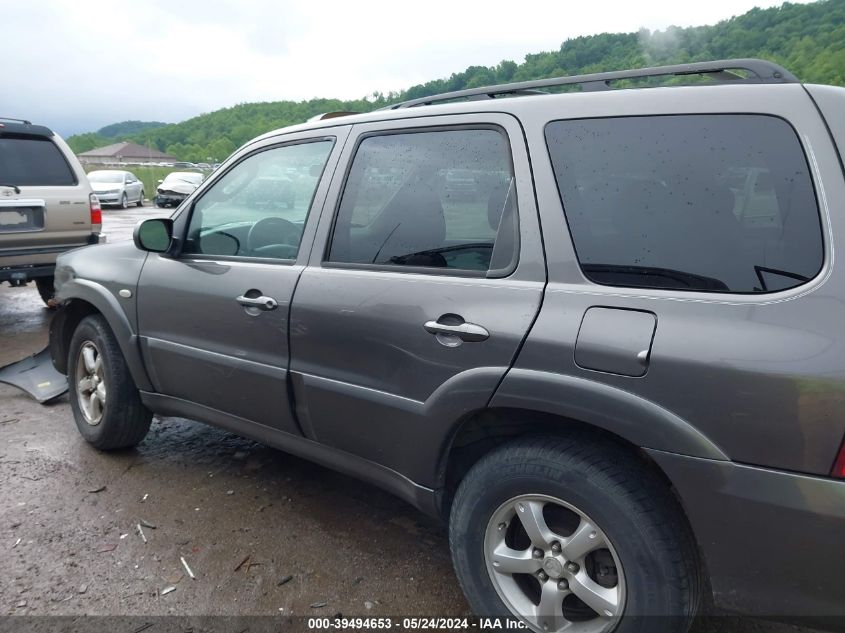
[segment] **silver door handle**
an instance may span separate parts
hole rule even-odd
[[[432,320],[425,323],[423,327],[428,332],[432,334],[442,334],[453,335],[466,342],[480,342],[489,338],[489,332],[484,327],[470,323],[465,323],[458,325],[450,325],[442,324]]]
[[[262,296],[251,298],[242,295],[237,297],[236,301],[243,306],[248,307],[252,307],[267,311],[275,310],[278,306],[278,302],[272,297]]]

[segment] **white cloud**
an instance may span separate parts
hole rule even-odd
[[[263,0],[136,0],[130,3],[105,0],[36,0],[28,4],[0,0],[0,5],[15,3],[2,13],[0,115],[25,117],[53,126],[65,134],[96,129],[106,124],[127,119],[178,121],[200,113],[243,102],[314,97],[358,98],[376,91],[398,90],[475,65],[493,65],[506,58],[521,61],[526,53],[557,49],[568,37],[605,32],[621,32],[712,23],[744,12],[753,7],[779,4],[769,0],[711,0],[703,4],[673,0],[558,2],[493,0],[465,2],[445,0],[411,3],[383,0],[360,3],[338,0],[302,2]]]

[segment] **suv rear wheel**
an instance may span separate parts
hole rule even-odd
[[[71,406],[78,430],[89,443],[102,450],[122,449],[134,446],[143,440],[149,430],[152,414],[142,403],[117,342],[105,319],[99,315],[92,315],[83,319],[76,328],[70,343],[67,367]]]
[[[515,616],[539,632],[565,630],[571,633],[636,632],[686,632],[698,607],[699,589],[696,551],[683,516],[664,483],[624,447],[586,437],[540,437],[517,440],[490,453],[472,468],[459,487],[450,516],[450,542],[456,573],[473,610],[480,616]]]

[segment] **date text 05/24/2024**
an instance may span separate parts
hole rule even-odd
[[[385,617],[363,618],[348,618],[338,617],[334,618],[309,618],[307,625],[309,630],[394,630],[500,630],[505,629],[518,630],[527,629],[527,625],[522,621],[511,618],[480,618],[476,619],[458,618],[418,617],[395,618]]]

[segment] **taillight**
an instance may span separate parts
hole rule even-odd
[[[102,225],[102,213],[100,203],[98,197],[93,193],[89,195],[90,209],[90,216],[91,224]]]
[[[838,455],[831,472],[831,476],[835,478],[845,479],[845,441],[844,439],[840,449]]]

